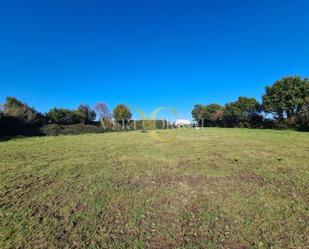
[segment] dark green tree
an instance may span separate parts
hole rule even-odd
[[[204,126],[204,105],[198,104],[197,103],[194,107],[194,108],[191,113],[192,113],[192,115],[193,119],[197,122],[200,127]]]
[[[199,121],[199,120],[203,119],[204,113],[204,106],[200,104],[196,104],[195,106],[194,104],[194,107],[191,113],[192,113],[192,116],[195,121]]]
[[[49,122],[56,124],[62,125],[66,125],[80,123],[83,121],[83,118],[81,117],[79,112],[72,110],[71,110],[64,108],[52,108],[46,115],[47,118]]]
[[[96,117],[96,113],[89,105],[85,104],[82,104],[78,106],[77,111],[78,113],[81,118],[82,123],[86,124],[92,122],[90,121],[94,121]]]
[[[194,106],[194,108],[192,112],[192,116],[194,120],[198,122],[199,126],[214,126],[219,125],[221,119],[223,107],[222,106],[218,104],[212,103],[213,104],[205,105],[201,105],[199,104]]]
[[[260,114],[261,108],[261,107],[259,103],[256,99],[252,98],[243,97],[239,97],[237,101],[230,103],[226,104],[224,110],[224,122],[229,126],[246,126],[244,127],[252,126],[256,125],[255,122],[263,120]]]
[[[203,118],[208,119],[206,120],[211,120],[214,114],[218,111],[222,110],[224,108],[221,105],[212,103],[212,104],[207,105],[202,109],[204,109],[203,114],[204,112]]]
[[[299,76],[289,76],[276,81],[272,86],[266,86],[266,91],[262,98],[263,100],[263,107],[264,111],[269,113],[273,113],[276,118],[281,121],[292,117],[301,111],[306,99],[309,95],[309,82],[307,78],[303,78]]]
[[[297,124],[298,128],[302,130],[306,130],[309,131],[309,98],[308,96],[305,100],[305,104],[302,107],[301,111],[297,114],[296,119]]]

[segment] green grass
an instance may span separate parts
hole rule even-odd
[[[172,132],[177,132],[177,140],[170,143],[161,143],[151,138],[148,133],[137,132],[129,132],[18,139],[0,143],[0,248],[191,248],[307,248],[309,229],[309,133],[263,130],[210,128],[202,130],[159,131],[159,136],[165,136]]]

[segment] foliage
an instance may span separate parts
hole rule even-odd
[[[83,124],[87,124],[95,120],[96,116],[96,114],[94,110],[92,110],[90,106],[86,104],[82,104],[78,106],[77,111],[78,114],[81,119],[81,120]]]
[[[262,117],[260,113],[261,108],[259,103],[253,98],[239,97],[237,101],[227,104],[223,108],[220,104],[199,105],[195,105],[192,114],[193,118],[198,122],[199,126],[221,126],[238,127],[236,126],[245,127],[254,126],[262,121]]]
[[[98,124],[96,125],[92,125],[76,124],[66,125],[50,124],[43,127],[42,126],[41,133],[43,135],[51,136],[64,135],[75,135],[89,133],[102,133],[106,131],[104,128],[100,127],[98,122]]]
[[[303,105],[301,110],[300,111],[297,115],[296,118],[296,122],[298,126],[299,129],[309,131],[309,98],[308,96],[305,100],[305,104]]]
[[[250,127],[250,124],[254,124],[259,118],[259,114],[261,109],[260,104],[254,98],[240,97],[239,97],[237,101],[230,103],[225,105],[224,110],[224,116],[223,118],[226,125],[232,127],[238,127],[236,126],[245,127]]]
[[[194,106],[192,113],[194,120],[198,122],[199,126],[215,126],[220,124],[222,120],[223,114],[223,108],[221,105],[212,103],[214,104],[205,105],[201,105],[199,104]]]
[[[299,76],[289,76],[276,81],[272,86],[265,87],[266,93],[262,96],[263,102],[263,107],[265,112],[273,113],[278,120],[288,119],[295,115],[300,113],[304,104],[305,104],[305,100],[309,95],[309,82],[307,78],[303,78]]]
[[[83,117],[81,117],[80,113],[76,111],[67,109],[65,108],[52,108],[46,115],[46,116],[49,122],[56,124],[62,125],[66,125],[80,123],[83,121]]]
[[[236,101],[225,105],[222,110],[217,104],[204,105],[195,105],[191,116],[197,121],[199,121],[199,126],[226,126],[231,127],[278,128],[282,129],[287,128],[294,128],[306,130],[308,126],[308,103],[307,99],[309,98],[309,79],[298,76],[289,76],[276,81],[272,86],[266,87],[265,93],[262,97],[262,106],[254,98],[241,97]],[[261,114],[273,114],[274,120],[270,119],[266,119],[267,116]]]
[[[194,104],[194,109],[192,111],[192,116],[195,121],[199,121],[203,119],[204,117],[204,106],[200,104],[196,104],[195,106]]]
[[[13,97],[7,97],[5,104],[2,105],[0,113],[0,136],[4,137],[25,136],[40,135],[39,131],[39,127],[42,126],[45,121],[44,116],[38,112],[33,108],[31,108],[26,104]]]
[[[262,106],[255,98],[239,97],[237,101],[227,104],[223,107],[214,103],[206,105],[197,104],[192,111],[192,116],[199,126],[240,127],[291,129],[309,130],[309,79],[298,76],[288,76],[276,81],[272,86],[266,87],[265,93],[262,97]],[[89,105],[81,104],[76,110],[72,110],[64,108],[53,108],[43,115],[31,107],[14,97],[7,97],[5,103],[0,106],[0,136],[35,135],[40,135],[41,127],[47,124],[68,125],[79,124],[98,125],[95,121],[97,115],[103,129],[108,130],[116,130],[131,129],[135,126],[141,129],[152,129],[155,125],[160,130],[160,121],[149,121],[143,120],[131,123],[132,114],[126,105],[120,104],[113,109],[113,114],[112,116],[106,104],[101,102],[96,104],[93,110]],[[113,117],[116,122],[111,121]]]
[[[3,113],[5,112],[0,111],[0,137],[13,136],[17,135],[19,132],[19,127],[22,127],[21,121],[15,117],[8,116]]]
[[[37,112],[34,108],[30,108],[27,104],[23,103],[17,99],[13,97],[7,97],[6,100],[5,104],[3,106],[3,114],[10,117],[13,117],[19,120],[20,123],[27,124],[38,124],[43,118],[41,114]]]
[[[113,116],[116,122],[122,125],[127,125],[129,123],[132,116],[132,114],[127,106],[123,104],[118,104],[113,110]]]

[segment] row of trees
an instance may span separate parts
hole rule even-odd
[[[199,126],[243,127],[268,128],[295,128],[305,130],[309,130],[309,79],[298,76],[292,76],[283,78],[277,81],[271,86],[266,87],[265,92],[262,97],[262,103],[259,103],[255,98],[240,97],[234,102],[226,104],[222,106],[218,104],[200,105],[195,105],[192,114]],[[102,124],[104,128],[108,128],[114,125],[113,120],[122,125],[129,125],[132,114],[126,105],[120,104],[110,111],[106,104],[102,103],[98,103],[92,109],[89,105],[83,104],[79,105],[76,110],[72,110],[64,108],[54,108],[46,113],[40,113],[33,108],[13,97],[7,97],[5,104],[0,107],[0,136],[29,135],[35,135],[41,127],[50,124],[61,125],[84,124],[93,124],[98,125]]]
[[[97,103],[93,110],[88,104],[83,104],[79,105],[77,109],[73,110],[62,108],[54,108],[50,110],[50,111],[46,113],[46,118],[49,123],[53,123],[63,125],[82,123],[83,124],[93,124],[97,117],[99,121],[110,121],[113,117],[116,122],[121,123],[125,120],[131,120],[132,114],[128,107],[123,104],[118,105],[113,109],[113,113],[112,115],[105,103]]]
[[[222,106],[218,104],[201,105],[199,104],[194,106],[192,113],[193,118],[197,121],[199,126],[215,126],[238,127],[261,127],[270,128],[274,127],[291,128],[296,128],[305,130],[309,130],[309,79],[298,76],[289,76],[276,81],[272,86],[267,86],[262,97],[262,103],[259,103],[255,98],[240,97],[234,102],[226,104]]]
[[[120,104],[114,108],[112,114],[105,103],[97,103],[93,109],[89,105],[83,104],[79,105],[76,110],[72,110],[64,108],[53,108],[46,113],[41,113],[35,110],[35,108],[31,107],[17,99],[13,97],[7,97],[5,104],[2,105],[0,111],[0,136],[29,135],[36,135],[40,127],[50,124],[63,125],[83,124],[86,125],[90,124],[108,126],[112,126],[112,117],[118,123],[123,124],[127,124],[131,118],[132,114],[127,106]]]

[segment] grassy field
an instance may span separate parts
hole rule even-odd
[[[160,131],[159,136],[165,136],[171,132],[177,132],[177,140],[170,143],[161,143],[151,138],[149,134],[138,131],[130,132],[18,139],[0,143],[0,248],[189,248],[309,248],[309,133],[289,131],[208,128],[203,130]]]

